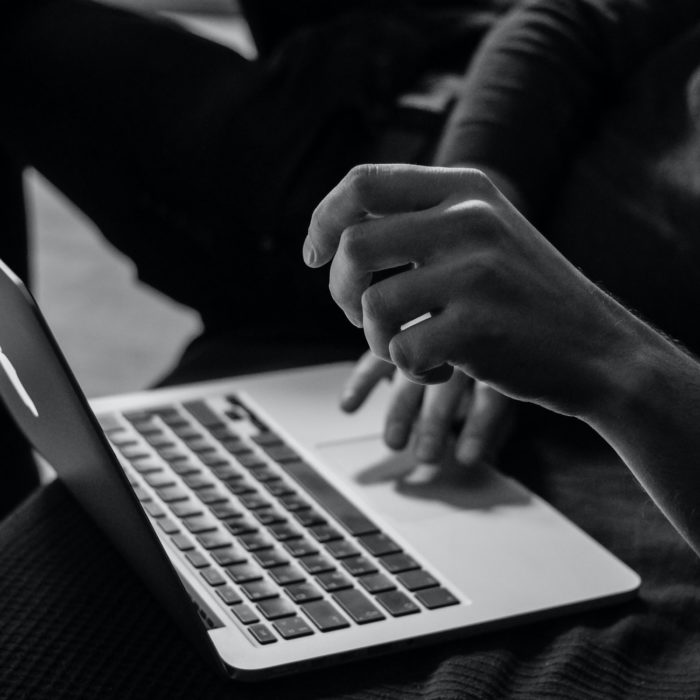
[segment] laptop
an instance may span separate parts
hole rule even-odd
[[[633,596],[641,581],[635,573],[541,499],[513,480],[486,466],[467,472],[447,463],[436,470],[414,463],[411,452],[392,453],[381,441],[381,427],[390,393],[381,386],[355,416],[344,415],[337,407],[337,394],[352,365],[343,363],[146,391],[87,402],[36,304],[19,279],[0,262],[0,395],[26,436],[207,659],[231,679],[262,680],[621,601]]]

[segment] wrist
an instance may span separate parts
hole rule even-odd
[[[620,342],[611,344],[608,355],[597,364],[599,368],[596,395],[578,415],[605,437],[626,432],[639,423],[640,415],[647,421],[652,419],[657,410],[655,406],[662,406],[665,412],[673,401],[673,394],[685,377],[693,376],[697,377],[700,370],[695,360],[656,330],[629,314],[632,321],[624,331]]]

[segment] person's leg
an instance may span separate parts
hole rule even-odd
[[[228,49],[195,37],[172,25],[84,0],[49,0],[27,3],[23,11],[10,14],[10,25],[0,29],[0,83],[4,107],[0,115],[0,144],[22,162],[32,164],[90,216],[114,244],[137,261],[141,278],[195,308],[205,307],[215,287],[205,274],[187,275],[188,270],[205,271],[212,260],[213,237],[220,235],[225,221],[243,251],[247,242],[239,232],[245,208],[234,205],[236,191],[245,184],[245,170],[232,168],[226,173],[210,171],[224,134],[241,133],[239,143],[232,143],[226,157],[236,157],[236,147],[245,145],[249,128],[247,113],[259,90],[259,68]]]

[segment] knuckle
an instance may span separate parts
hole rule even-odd
[[[365,163],[353,167],[349,172],[346,178],[349,189],[361,200],[371,191],[373,184],[382,172],[382,166],[377,164]]]
[[[484,234],[492,232],[499,228],[497,215],[492,204],[483,199],[477,198],[471,198],[459,202],[448,209],[447,214],[458,221],[462,228],[468,227],[471,234],[475,232]]]
[[[335,280],[331,279],[328,286],[330,295],[332,299],[337,305],[343,309],[347,308],[349,300],[341,285]]]
[[[380,321],[387,316],[390,308],[390,304],[386,294],[380,285],[372,285],[365,290],[362,295],[361,300],[363,316],[374,321]]]
[[[469,190],[487,195],[489,195],[495,192],[495,187],[487,175],[480,168],[464,168],[462,171],[462,178],[465,185]]]
[[[360,264],[364,258],[364,253],[366,246],[362,227],[359,225],[351,225],[344,230],[341,236],[339,247],[339,254],[351,264],[355,265]]]

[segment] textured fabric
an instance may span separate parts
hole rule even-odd
[[[0,528],[0,698],[238,698],[370,698],[375,699],[448,698],[693,698],[700,693],[700,562],[666,522],[623,466],[610,454],[592,446],[584,450],[564,422],[547,428],[562,437],[513,446],[514,466],[531,485],[642,575],[644,583],[638,599],[621,605],[328,670],[252,686],[221,680],[204,664],[135,576],[58,482],[42,489]]]

